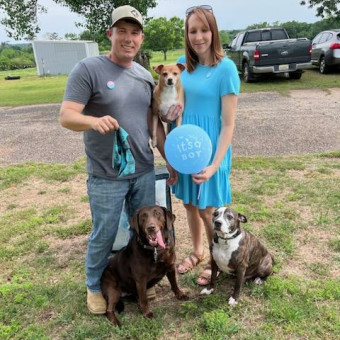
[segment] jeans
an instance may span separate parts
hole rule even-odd
[[[155,205],[155,172],[153,170],[137,178],[125,180],[109,180],[95,176],[89,175],[87,183],[87,187],[92,218],[93,227],[88,242],[88,249],[85,263],[86,267],[87,286],[90,291],[95,292],[101,292],[100,282],[102,274],[106,267],[118,230],[120,217],[125,199],[125,208],[129,219],[141,207]]]

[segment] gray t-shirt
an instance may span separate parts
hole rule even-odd
[[[121,178],[126,179],[134,178],[152,170],[154,161],[153,153],[149,145],[150,136],[147,121],[147,113],[150,106],[154,82],[150,73],[140,65],[134,62],[130,68],[123,67],[113,62],[105,56],[88,57],[79,62],[70,73],[67,84],[64,99],[84,104],[83,114],[98,117],[110,115],[116,119],[121,127],[129,134],[128,140],[136,165],[135,173]],[[117,171],[112,168],[113,140],[114,132],[103,135],[93,130],[84,131],[85,150],[87,157],[87,170],[89,174],[110,179],[117,179]]]

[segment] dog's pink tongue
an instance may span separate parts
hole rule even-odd
[[[162,236],[161,231],[158,231],[156,235],[158,244],[161,248],[165,248],[165,246]]]

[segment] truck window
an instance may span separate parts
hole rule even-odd
[[[267,41],[271,40],[271,35],[270,31],[263,31],[262,34],[262,41]]]
[[[243,32],[239,34],[236,42],[237,46],[241,46],[242,44],[242,43],[245,33]]]
[[[312,43],[315,44],[319,43],[320,39],[322,35],[322,33],[320,33],[313,39]]]
[[[330,34],[329,32],[324,32],[319,42],[320,44],[325,42],[327,41]]]
[[[286,35],[284,30],[274,30],[270,31],[272,32],[272,40],[278,40],[287,39],[287,35]]]
[[[261,41],[261,33],[260,31],[256,31],[254,32],[248,32],[245,42],[252,42]]]
[[[231,44],[231,48],[235,48],[236,46],[236,44],[238,36],[237,36],[232,40]]]
[[[231,43],[231,49],[235,49],[240,46],[241,46],[244,35],[244,33],[241,33],[237,34],[234,38]]]
[[[326,38],[326,42],[332,39],[333,35],[331,32],[329,32],[327,37]]]

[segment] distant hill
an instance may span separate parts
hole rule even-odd
[[[9,46],[13,46],[21,48],[21,49],[32,45],[32,43],[28,42],[26,43],[8,43]]]

